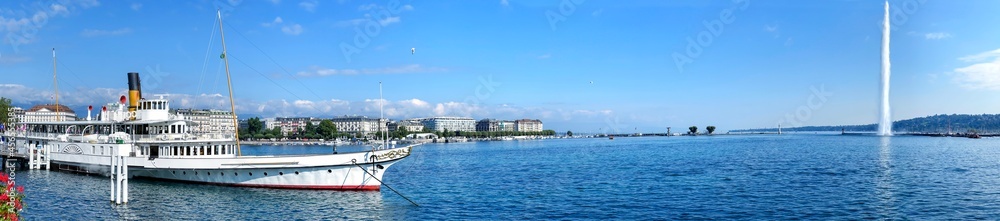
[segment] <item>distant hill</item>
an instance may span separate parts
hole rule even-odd
[[[960,114],[943,115],[943,114],[897,121],[893,122],[893,131],[900,133],[906,132],[921,133],[946,133],[950,131],[955,133],[966,132],[973,130],[980,133],[996,133],[1000,132],[1000,114],[982,114],[978,115]],[[811,132],[818,131],[873,131],[877,130],[877,124],[867,124],[865,125],[814,126],[810,126],[786,128],[782,128],[782,132],[788,132],[807,131]],[[730,132],[736,133],[753,132],[776,132],[778,128],[765,128],[761,129],[749,129],[731,130]]]

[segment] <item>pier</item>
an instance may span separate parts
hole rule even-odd
[[[6,170],[8,166],[15,166],[21,169],[42,169],[49,170],[51,167],[51,163],[49,159],[50,147],[48,146],[44,146],[37,148],[32,148],[24,153],[14,150],[6,149],[0,150],[0,156],[3,160],[2,168]]]

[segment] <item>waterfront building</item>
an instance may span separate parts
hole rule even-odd
[[[490,132],[499,131],[500,125],[501,125],[499,120],[493,119],[483,119],[476,122],[476,131],[485,132]]]
[[[536,119],[522,119],[518,120],[515,120],[515,129],[516,131],[525,132],[539,132],[543,130],[543,125],[541,121]]]
[[[382,119],[370,118],[366,116],[341,116],[330,119],[334,124],[338,132],[353,133],[368,135],[373,134],[379,131],[388,131],[387,119]]]
[[[274,129],[275,127],[279,127],[280,125],[276,120],[276,118],[265,118],[260,120],[263,122],[264,126],[265,129],[270,130]]]
[[[280,127],[282,131],[282,134],[286,136],[294,133],[297,129],[299,130],[304,129],[308,122],[312,122],[314,118],[308,117],[276,117],[270,127],[272,128],[276,126]]]
[[[37,105],[24,112],[24,116],[21,122],[40,122],[63,121],[76,121],[76,116],[75,112],[68,107],[64,105],[46,104]]]
[[[197,126],[193,127],[191,132],[198,134],[215,133],[223,133],[230,134],[235,132],[235,128],[233,125],[231,112],[222,110],[202,109],[177,109],[174,113],[180,114],[190,121],[197,123]]]
[[[434,117],[430,118],[425,118],[421,120],[425,128],[427,128],[433,131],[440,131],[442,132],[446,130],[449,131],[475,131],[476,127],[475,126],[476,123],[474,119],[465,117]]]
[[[25,122],[25,110],[19,107],[12,107],[8,108],[8,114],[10,121],[9,123]]]
[[[516,127],[516,125],[514,121],[510,120],[500,120],[500,124],[499,126],[500,131],[515,131]]]
[[[190,128],[192,134],[200,134],[217,133],[230,134],[235,133],[236,128],[233,124],[231,111],[204,109],[177,109],[173,112],[182,116],[187,120],[194,122],[196,125]],[[245,122],[240,122],[242,128]]]
[[[388,131],[393,132],[398,131],[396,130],[404,129],[409,132],[419,132],[423,130],[424,126],[419,120],[410,119],[410,120],[393,121],[388,123]]]

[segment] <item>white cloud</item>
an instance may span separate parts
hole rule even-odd
[[[368,69],[363,69],[359,70],[355,69],[335,69],[325,68],[318,66],[312,66],[309,71],[302,71],[298,72],[299,76],[307,77],[316,76],[345,75],[370,74],[394,74],[417,73],[442,72],[446,71],[448,69],[431,67],[430,69],[417,64],[412,64],[403,66]]]
[[[774,32],[778,30],[778,26],[776,24],[775,26],[765,25],[764,30],[768,32]]]
[[[128,28],[120,28],[122,29],[110,30],[85,29],[81,32],[81,36],[86,37],[112,36],[119,35],[128,34],[132,32],[132,30]]]
[[[143,5],[140,3],[132,3],[131,5],[131,9],[135,11],[139,11],[142,7]]]
[[[965,62],[976,62],[988,60],[994,58],[1000,57],[1000,48],[995,50],[981,53],[973,55],[962,57],[958,59],[961,60]]]
[[[277,5],[281,3],[281,0],[270,0],[271,3]]]
[[[501,0],[500,3],[502,6],[509,6],[509,4],[508,0]]]
[[[25,56],[21,56],[8,54],[6,55],[0,55],[0,64],[13,64],[18,63],[27,62],[32,60],[31,57]]]
[[[931,40],[938,40],[952,37],[952,35],[948,33],[942,32],[937,32],[933,33],[929,33],[925,34],[925,38]]]
[[[410,11],[414,10],[414,7],[412,5],[406,4],[408,5],[402,5],[404,6],[400,7],[400,10],[405,11]]]
[[[279,16],[280,17],[276,17],[273,21],[269,22],[262,23],[260,24],[264,27],[269,27],[278,25],[282,23],[283,21],[283,19]]]
[[[595,16],[599,16],[603,14],[604,10],[603,8],[601,9],[599,9],[592,12],[591,15],[597,17]]]
[[[66,6],[59,4],[54,4],[50,6],[53,15],[56,15],[69,13],[68,9]]]
[[[316,7],[318,6],[319,2],[315,0],[304,0],[306,1],[302,1],[299,5],[300,7],[309,12],[315,12]]]
[[[303,31],[303,29],[301,25],[297,24],[293,24],[291,25],[287,25],[283,27],[282,28],[282,32],[289,35],[298,35],[302,33]]]
[[[366,4],[359,6],[358,10],[361,11],[366,11],[378,8],[378,5],[374,3],[370,3],[372,4]]]
[[[958,59],[967,62],[978,62],[965,67],[957,68],[954,71],[953,80],[961,86],[970,89],[1000,90],[1000,49],[985,52],[960,58]]]
[[[389,17],[385,19],[379,20],[379,24],[383,25],[381,26],[386,26],[393,23],[396,23],[400,22],[400,17],[398,16],[392,16],[394,17]]]
[[[360,19],[355,19],[339,21],[335,24],[335,26],[340,27],[350,27],[359,25],[367,21],[370,21],[367,19],[362,19],[358,18]]]

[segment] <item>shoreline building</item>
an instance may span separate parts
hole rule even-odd
[[[426,129],[427,128],[432,131],[436,131],[443,132],[446,130],[450,132],[455,131],[463,131],[468,132],[475,131],[476,127],[476,122],[473,118],[463,117],[434,117],[430,118],[420,119]]]
[[[76,115],[74,111],[65,105],[45,104],[40,105],[36,105],[28,110],[23,112],[24,116],[21,122],[40,122],[63,121],[77,121]]]
[[[281,128],[282,135],[287,136],[294,133],[297,129],[299,130],[304,129],[308,122],[313,122],[314,118],[310,117],[274,117],[274,123],[270,123],[272,130],[275,125]],[[319,124],[314,123],[315,126]],[[269,125],[266,122],[265,125]]]
[[[355,133],[365,135],[370,135],[380,131],[388,131],[388,123],[386,119],[382,119],[370,118],[366,116],[341,116],[330,119],[336,127],[338,132],[349,133]],[[315,122],[314,125],[319,126]]]
[[[411,120],[405,120],[390,122],[388,124],[388,129],[390,132],[394,132],[402,128],[409,132],[420,132],[424,130],[424,125],[418,120],[409,119]]]
[[[196,123],[196,126],[191,128],[190,132],[194,134],[221,133],[228,134],[235,133],[236,128],[232,120],[232,115],[229,111],[206,109],[176,109],[173,113],[182,115],[186,119]]]
[[[13,107],[8,108],[8,113],[9,119],[11,124],[21,122],[25,122],[25,110],[19,107],[15,107],[11,106]]]
[[[543,125],[541,121],[536,119],[522,119],[518,120],[515,120],[515,129],[516,131],[527,132],[539,132],[543,131]]]
[[[515,125],[514,121],[507,120],[487,119],[483,119],[476,122],[476,131],[488,132],[507,131],[515,131]]]

